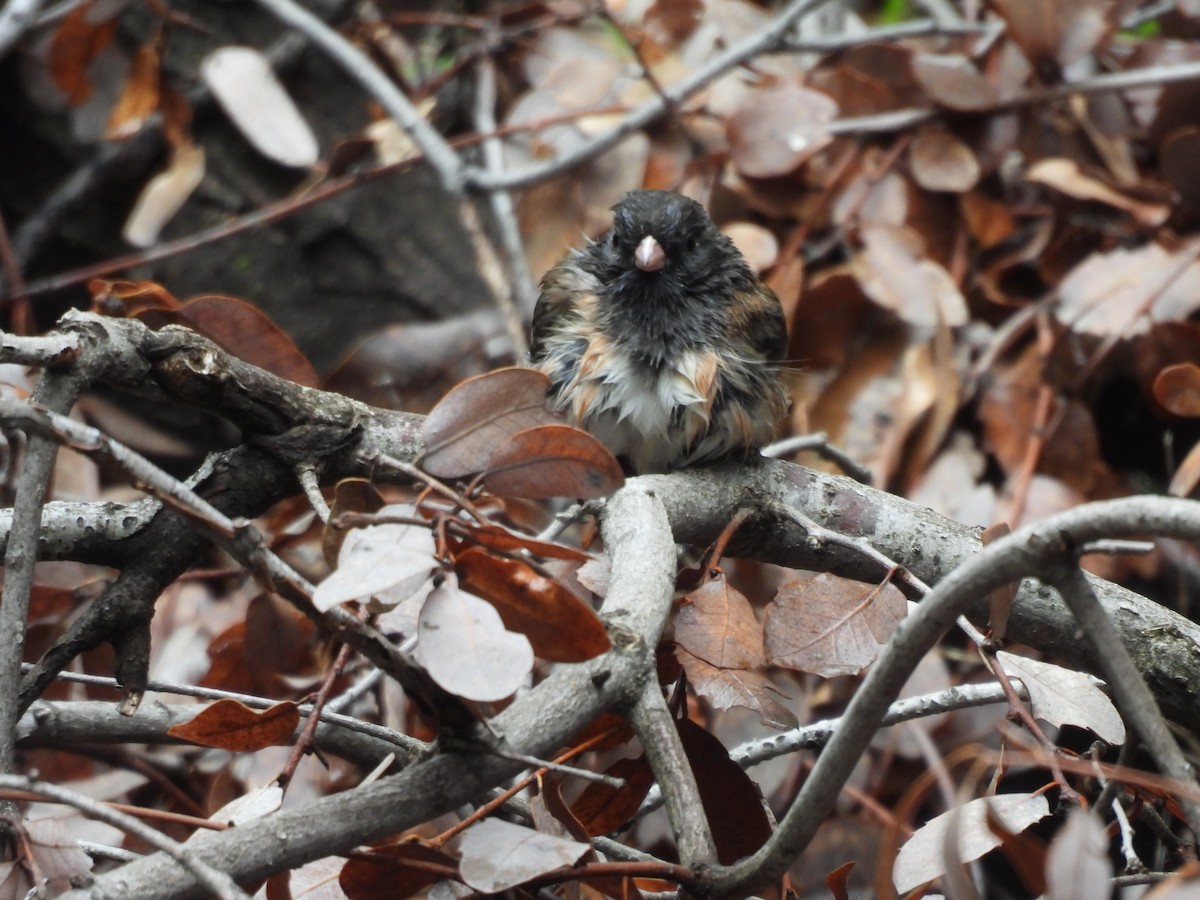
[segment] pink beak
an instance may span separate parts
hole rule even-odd
[[[646,236],[640,242],[634,252],[635,265],[643,271],[651,272],[661,270],[666,262],[666,255],[660,243],[652,236]]]

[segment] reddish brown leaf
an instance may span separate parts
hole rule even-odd
[[[763,673],[755,670],[718,668],[676,646],[675,655],[687,675],[689,682],[698,695],[706,699],[717,709],[728,709],[737,705],[758,712],[764,724],[773,727],[783,729],[795,727],[798,723],[796,717],[771,696],[772,692],[778,693],[778,689]]]
[[[88,289],[93,299],[93,309],[110,315],[121,314],[133,316],[145,310],[178,310],[183,303],[161,285],[151,281],[133,281],[94,279],[88,283]]]
[[[825,882],[834,900],[850,900],[850,895],[848,890],[850,874],[855,864],[853,860],[838,867],[826,875]]]
[[[289,744],[300,717],[297,706],[290,702],[279,703],[266,710],[255,711],[234,700],[224,699],[210,704],[189,721],[169,728],[168,735],[196,744],[238,752]]]
[[[535,499],[566,497],[586,499],[608,496],[623,484],[624,476],[619,463],[597,439],[587,432],[566,424],[540,425],[521,431],[511,437],[491,455],[484,481],[486,488],[499,495]]]
[[[637,811],[654,781],[655,775],[643,754],[635,759],[627,758],[619,760],[605,770],[604,774],[624,780],[622,787],[616,788],[597,782],[590,782],[571,807],[571,812],[586,830],[589,836],[603,835],[617,830],[629,821]]]
[[[468,540],[485,548],[510,553],[525,551],[535,556],[547,559],[560,559],[572,562],[585,562],[592,559],[591,555],[572,547],[542,541],[516,533],[497,525],[479,525],[472,523],[464,523],[468,531]]]
[[[52,77],[58,88],[62,90],[70,106],[79,106],[88,100],[92,93],[92,86],[88,71],[90,64],[113,40],[118,25],[113,17],[97,22],[92,21],[94,3],[88,2],[76,7],[69,12],[55,33],[50,46],[48,65]]]
[[[528,636],[536,655],[547,660],[563,662],[581,662],[607,651],[612,646],[603,623],[593,611],[567,589],[539,573],[529,564],[518,560],[502,559],[479,549],[469,549],[458,556],[455,566],[462,588],[487,600],[496,608],[507,629]]]
[[[795,581],[782,586],[767,611],[764,623],[766,650],[769,662],[827,677],[859,673],[874,661],[908,610],[902,593],[890,584],[870,585],[823,574],[812,579]]]
[[[181,314],[197,329],[234,355],[275,374],[305,386],[317,387],[319,380],[312,366],[290,338],[263,313],[256,308],[236,298],[220,295],[204,295],[184,302]]]
[[[753,93],[729,120],[728,133],[734,163],[742,174],[752,177],[772,177],[790,173],[830,143],[833,137],[826,128],[837,116],[838,106],[827,94],[794,85],[782,85]]]
[[[729,584],[723,573],[690,593],[675,618],[674,635],[676,643],[689,653],[715,667],[731,669],[756,669],[765,663],[762,629],[747,598]]]
[[[133,57],[131,70],[120,98],[109,115],[105,136],[108,140],[122,140],[136,134],[159,105],[161,31],[139,47]]]
[[[545,398],[550,382],[545,375],[532,369],[512,367],[491,372],[468,379],[455,387],[431,410],[424,423],[426,450],[421,463],[424,469],[437,477],[452,478],[478,473],[486,469],[493,452],[518,432],[538,425],[561,422],[560,418],[546,409]]]
[[[770,836],[771,827],[757,787],[743,769],[731,760],[726,749],[717,738],[689,719],[677,721],[680,738],[690,766],[696,777],[703,805],[717,848],[718,860],[725,866],[757,851]]]
[[[374,848],[367,852],[355,855],[345,862],[338,879],[339,885],[349,900],[400,900],[415,895],[439,881],[456,878],[457,872],[457,861],[443,851],[414,842],[406,842]]]

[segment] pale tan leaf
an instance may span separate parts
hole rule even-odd
[[[1034,715],[1038,718],[1058,726],[1070,724],[1089,729],[1106,742],[1116,745],[1124,744],[1126,737],[1125,725],[1111,700],[1085,673],[1001,651],[997,655],[1001,664],[1009,675],[1020,678],[1029,692]]]
[[[460,872],[465,882],[475,889],[489,894],[503,891],[550,871],[573,864],[592,848],[589,844],[565,839],[492,818],[474,825],[462,834]]]
[[[300,168],[311,167],[320,155],[316,137],[291,98],[275,76],[269,60],[255,48],[242,46],[224,46],[210,53],[200,64],[201,76],[234,124],[259,152],[282,165]]]
[[[162,228],[171,220],[202,181],[205,173],[205,154],[202,148],[193,144],[183,144],[173,150],[168,168],[150,180],[139,196],[121,234],[125,241],[136,247],[148,247],[157,242]]]

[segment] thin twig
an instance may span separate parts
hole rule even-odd
[[[148,827],[136,819],[82,794],[42,781],[15,775],[0,775],[0,788],[29,791],[53,802],[71,806],[89,817],[113,826],[135,836],[168,855],[191,873],[210,891],[223,900],[249,900],[249,896],[242,891],[230,876],[197,858],[187,847],[172,840],[156,829]]]

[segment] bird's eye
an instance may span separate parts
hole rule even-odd
[[[692,234],[687,237],[686,247],[688,251],[694,251],[697,247],[699,243],[698,235]]]
[[[615,230],[609,233],[609,245],[615,249],[621,247],[621,240]]]

